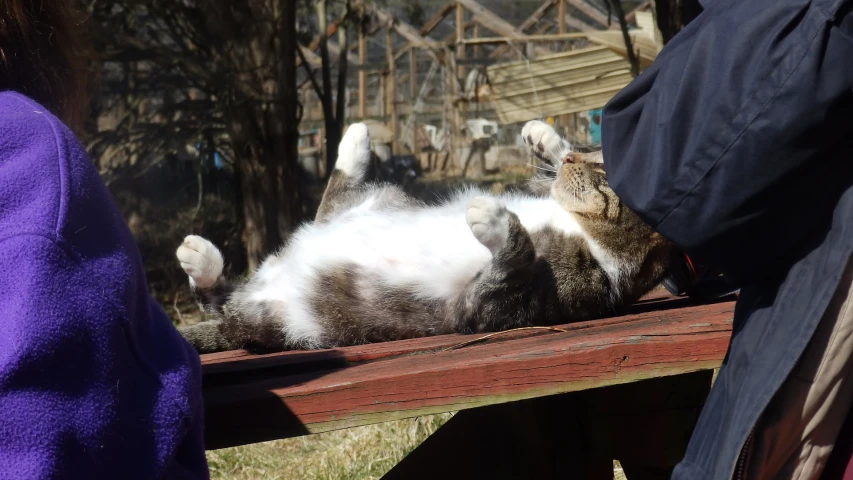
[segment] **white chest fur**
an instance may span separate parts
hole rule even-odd
[[[324,293],[317,291],[319,276],[335,269],[355,267],[391,287],[403,287],[425,298],[438,299],[451,299],[492,259],[489,250],[476,240],[465,221],[465,209],[470,200],[483,192],[472,190],[461,193],[444,205],[407,211],[377,211],[372,198],[342,213],[327,223],[307,225],[298,231],[284,250],[266,261],[259,269],[254,280],[259,287],[252,296],[252,300],[281,303],[287,313],[284,327],[286,335],[293,340],[312,343],[322,335],[321,327],[313,317],[309,300]],[[564,210],[553,199],[510,195],[501,197],[509,210],[515,213],[528,231],[533,232],[549,226],[570,235],[584,236],[594,249],[593,253],[603,265],[615,265],[606,252],[590,240],[573,216]]]

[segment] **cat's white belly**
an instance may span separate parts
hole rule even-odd
[[[316,291],[319,277],[340,268],[357,268],[391,287],[402,287],[426,299],[450,299],[456,296],[492,258],[491,252],[475,238],[465,220],[465,212],[470,199],[483,193],[473,190],[461,194],[442,206],[404,211],[376,211],[371,199],[342,213],[329,223],[307,225],[299,230],[283,252],[271,258],[260,267],[254,280],[262,285],[252,296],[252,300],[279,303],[285,308],[285,333],[293,340],[313,343],[320,338],[323,329],[315,320],[308,300],[323,294]],[[504,196],[508,210],[516,213],[524,226],[531,232],[549,225],[570,234],[585,235],[573,217],[562,209],[550,198]]]

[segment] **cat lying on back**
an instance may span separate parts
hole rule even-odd
[[[529,122],[521,135],[537,156],[557,169],[548,196],[492,195],[469,189],[437,206],[426,206],[392,185],[367,185],[364,181],[371,153],[367,128],[362,124],[351,125],[342,139],[337,160],[314,223],[301,227],[281,251],[266,259],[251,279],[233,284],[223,277],[223,257],[217,248],[204,238],[188,235],[176,254],[209,321],[182,329],[182,333],[201,353],[241,348],[271,350],[332,347],[457,332],[486,332],[526,326],[559,324],[602,316],[642,296],[660,281],[673,257],[671,245],[622,205],[607,184],[600,154],[571,154],[568,143],[544,122]]]

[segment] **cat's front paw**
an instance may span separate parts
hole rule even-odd
[[[488,196],[480,196],[471,200],[467,207],[466,220],[472,232],[479,242],[488,248],[494,255],[506,245],[509,234],[509,213],[504,203],[499,199]]]
[[[553,127],[546,123],[538,120],[534,120],[526,123],[523,128],[521,135],[524,142],[535,156],[555,167],[560,167],[563,157],[571,151],[571,145],[559,135]]]
[[[211,287],[222,274],[224,263],[221,252],[209,241],[200,236],[190,235],[185,238],[182,244],[177,250],[176,255],[182,268],[189,277],[191,285],[203,289]]]
[[[338,154],[335,165],[335,169],[339,170],[347,176],[358,180],[362,179],[366,172],[371,158],[370,138],[367,126],[363,123],[354,123],[348,127],[339,145]]]

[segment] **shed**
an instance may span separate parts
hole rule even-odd
[[[491,95],[498,117],[503,124],[518,123],[546,117],[587,111],[603,107],[611,98],[632,80],[632,76],[621,31],[608,30],[584,32],[591,45],[584,48],[532,59],[491,65],[487,69],[491,90]],[[634,50],[639,58],[641,71],[651,65],[660,49],[660,44],[655,40],[654,33],[642,28],[630,33]]]

